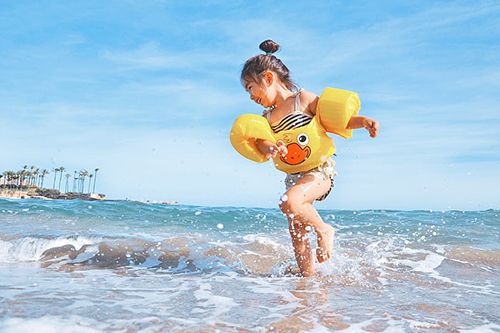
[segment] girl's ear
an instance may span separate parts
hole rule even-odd
[[[268,70],[263,73],[263,80],[266,82],[267,86],[270,86],[274,81],[275,80],[274,73]]]

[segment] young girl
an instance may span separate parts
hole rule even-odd
[[[266,40],[260,44],[259,48],[266,53],[247,59],[241,74],[241,81],[252,100],[266,108],[263,114],[271,126],[274,133],[303,126],[309,123],[315,115],[319,97],[313,93],[297,88],[290,76],[288,68],[273,53],[279,50],[279,45],[271,40]],[[280,208],[288,218],[290,231],[296,259],[302,276],[310,276],[315,274],[314,261],[307,234],[314,229],[318,241],[316,253],[317,261],[321,263],[331,258],[333,248],[334,228],[323,221],[313,205],[315,200],[324,200],[330,192],[333,186],[333,179],[336,174],[334,168],[335,162],[329,158],[321,165],[308,171],[287,175],[285,182],[287,189],[280,202]],[[278,155],[286,156],[288,152],[284,142],[278,141],[275,145],[272,141],[257,139],[256,146],[267,159],[274,158]],[[354,129],[364,127],[372,137],[376,137],[379,127],[378,121],[362,116],[352,116],[348,123],[347,128]]]

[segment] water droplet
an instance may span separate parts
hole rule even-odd
[[[288,196],[285,194],[283,194],[281,198],[281,201],[286,202],[288,200]]]
[[[199,215],[201,214],[201,211],[196,211],[194,215],[198,216]]]
[[[221,230],[225,227],[224,226],[222,223],[218,223],[220,224],[217,224],[217,228],[220,230]]]

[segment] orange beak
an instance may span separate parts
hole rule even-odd
[[[311,151],[310,147],[306,146],[305,148],[301,148],[297,143],[292,143],[288,145],[287,144],[287,148],[288,152],[286,156],[281,156],[280,158],[283,162],[291,165],[295,165],[299,164],[303,162],[310,156],[311,152]]]

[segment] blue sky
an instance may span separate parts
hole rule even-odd
[[[358,130],[352,140],[336,139],[338,176],[333,194],[318,208],[339,209],[385,208],[404,209],[484,209],[500,207],[500,4],[496,1],[316,1],[310,2],[232,1],[2,1],[0,8],[0,139],[2,146],[0,170],[19,169],[26,164],[51,169],[60,166],[73,170],[100,168],[97,189],[112,198],[175,200],[185,204],[275,207],[283,188],[283,175],[269,164],[259,165],[243,159],[229,146],[228,133],[234,119],[241,113],[261,113],[261,108],[251,102],[238,81],[244,60],[260,52],[257,45],[268,37],[280,43],[283,49],[277,55],[287,64],[299,85],[318,94],[327,86],[357,91],[362,99],[362,113],[378,119],[382,126],[379,138],[370,139],[366,132]]]

